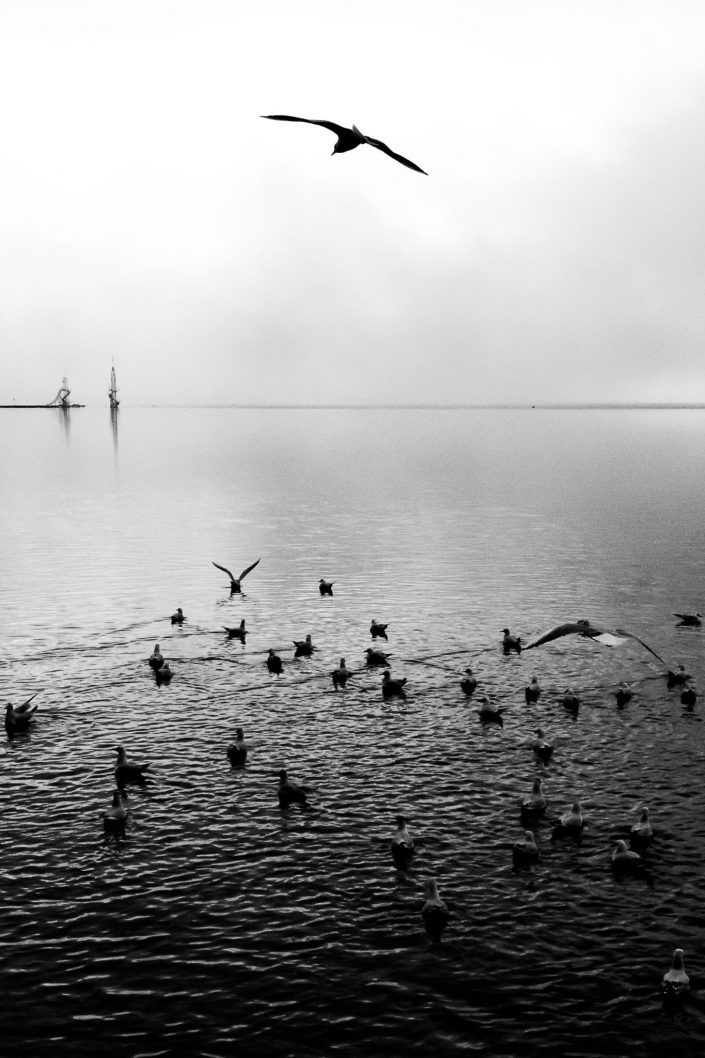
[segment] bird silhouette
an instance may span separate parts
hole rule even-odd
[[[402,815],[396,816],[396,830],[390,845],[391,852],[394,863],[397,870],[405,870],[409,865],[414,853],[414,841],[406,826],[406,818]]]
[[[673,616],[679,617],[679,622],[681,625],[696,626],[700,626],[702,622],[702,614],[698,612],[694,614],[688,614],[674,613]]]
[[[338,138],[334,146],[332,154],[348,152],[363,144],[367,144],[378,149],[405,166],[424,175],[428,175],[425,171],[408,159],[394,152],[385,144],[381,141],[365,135],[354,125],[350,129],[330,121],[319,119],[310,119],[286,115],[261,115],[262,118],[281,121],[301,122],[321,126],[336,134]]]
[[[383,638],[386,642],[388,638],[386,631],[388,624],[383,624],[378,622],[374,619],[371,620],[370,633],[373,639],[376,638]]]
[[[144,773],[150,766],[150,764],[133,764],[127,760],[126,751],[121,745],[115,748],[118,755],[117,765],[115,769],[115,778],[118,789],[122,789],[128,783],[136,783],[140,785],[145,785],[146,779]]]
[[[329,582],[322,578],[319,581],[319,591],[322,596],[327,595],[333,596],[332,586],[334,582]]]
[[[307,807],[307,798],[308,788],[296,785],[289,780],[285,770],[279,771],[279,781],[278,794],[279,804],[281,809],[286,809],[292,804],[299,804],[303,807]]]
[[[309,657],[317,648],[312,643],[311,635],[307,634],[304,641],[294,641],[295,649],[294,655],[296,658],[301,657]]]
[[[235,577],[231,571],[225,567],[213,561],[211,562],[214,566],[227,574],[230,579],[230,590],[231,594],[241,593],[241,582],[245,577],[249,573],[258,565],[261,560],[259,557],[254,563],[246,568],[240,573],[239,577]]]
[[[427,934],[433,942],[437,943],[441,940],[441,935],[447,924],[450,913],[447,904],[440,896],[438,892],[436,878],[430,878],[427,883],[427,898],[422,908],[422,915]]]
[[[406,698],[404,687],[407,681],[407,678],[397,679],[393,679],[388,669],[383,674],[382,693],[385,700],[395,697]]]
[[[236,741],[227,748],[227,755],[232,767],[243,767],[246,761],[248,750],[248,745],[244,739],[244,733],[242,728],[238,727],[236,730]]]
[[[331,672],[331,675],[334,687],[336,690],[340,687],[345,687],[348,679],[350,677],[350,673],[346,666],[345,658],[341,656],[340,660],[339,667]]]
[[[273,674],[280,675],[282,671],[283,665],[282,659],[277,655],[273,649],[269,649],[266,662],[269,672]]]
[[[181,607],[178,607],[176,611],[171,615],[171,625],[182,625],[186,619]]]
[[[245,626],[245,619],[242,619],[240,623],[239,627],[234,627],[222,626],[228,635],[228,639],[238,639],[244,644],[247,633]]]

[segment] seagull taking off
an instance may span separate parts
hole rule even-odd
[[[285,115],[261,115],[261,117],[274,120],[299,122],[303,122],[323,127],[336,134],[338,138],[333,149],[333,154],[347,152],[363,144],[367,144],[380,150],[395,160],[407,167],[425,175],[429,175],[414,163],[393,151],[383,142],[365,135],[354,125],[349,129],[327,120],[311,119]]]
[[[214,566],[227,574],[230,579],[230,588],[231,594],[242,593],[241,582],[247,574],[253,570],[259,563],[259,557],[253,564],[249,566],[240,573],[239,577],[235,577],[231,571],[225,567],[213,561],[211,562]]]

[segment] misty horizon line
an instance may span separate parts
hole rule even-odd
[[[262,402],[144,403],[126,404],[121,401],[119,407],[132,408],[265,410],[492,410],[700,410],[705,410],[705,402],[670,401],[664,402],[634,401],[608,401],[500,402],[411,402],[407,403],[391,402]],[[46,409],[65,410],[87,408],[109,407],[103,404],[77,403],[64,408],[60,405],[48,404],[22,404],[15,402],[8,404],[0,404],[0,410],[19,409]]]

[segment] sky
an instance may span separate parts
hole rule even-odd
[[[113,360],[123,405],[191,403],[488,403],[705,401],[705,4],[698,0],[313,0],[0,0],[0,403],[50,401],[66,375],[76,402],[105,405]],[[416,173],[369,146],[331,157],[335,136],[319,126],[261,120],[271,113],[328,119],[381,140],[429,173]]]

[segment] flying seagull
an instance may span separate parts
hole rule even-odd
[[[534,648],[561,637],[572,634],[577,634],[606,646],[618,646],[627,638],[631,638],[640,644],[663,664],[667,664],[662,658],[637,636],[622,629],[617,629],[613,631],[592,624],[587,620],[581,619],[574,622],[569,622],[556,626],[524,646],[526,650]]]
[[[414,163],[393,151],[381,141],[362,134],[358,128],[354,125],[349,129],[331,121],[305,118],[285,115],[261,115],[261,117],[273,120],[301,122],[322,126],[336,134],[338,138],[333,149],[333,154],[347,152],[363,144],[367,144],[380,150],[407,167],[425,175],[429,175]]]
[[[229,569],[213,561],[211,562],[214,566],[227,574],[230,579],[230,588],[231,594],[241,593],[241,582],[247,574],[253,570],[259,563],[260,559],[258,558],[253,564],[249,566],[240,573],[239,577],[235,577]]]

